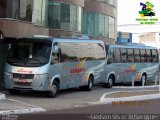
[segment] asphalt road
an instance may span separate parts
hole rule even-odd
[[[27,115],[29,114],[23,115],[19,115],[19,119],[17,120],[30,120],[34,118],[34,119],[41,120],[99,120],[103,119],[108,120],[159,120],[160,118],[160,99],[155,99],[157,100],[149,100],[147,105],[145,104],[131,106],[119,105],[105,104],[107,105],[99,105],[89,106],[77,108],[68,109],[60,110],[56,110],[43,113],[39,114],[33,114]],[[142,103],[144,102],[145,103],[147,101],[138,101]]]
[[[43,93],[37,92],[25,92],[18,95],[17,96],[11,95],[6,91],[2,91],[6,94],[7,98],[13,99],[19,101],[38,106],[46,109],[47,111],[48,112],[33,114],[28,114],[11,116],[7,117],[11,119],[12,120],[88,120],[92,119],[94,120],[99,119],[103,117],[107,120],[121,120],[122,115],[125,115],[122,117],[126,117],[126,120],[135,120],[134,115],[141,114],[143,118],[145,114],[148,115],[148,114],[152,116],[153,117],[157,118],[151,114],[157,114],[157,116],[160,112],[160,99],[147,101],[141,101],[141,102],[140,106],[137,102],[137,105],[130,105],[128,106],[119,104],[119,105],[108,104],[106,105],[98,104],[98,102],[101,96],[105,93],[116,91],[135,91],[150,90],[154,90],[159,88],[121,88],[117,87],[117,86],[110,89],[104,88],[104,87],[100,85],[101,86],[94,86],[94,88],[92,92],[81,91],[78,89],[73,89],[65,90],[61,91],[57,97],[55,98],[46,98],[46,97]],[[157,120],[155,119],[144,119],[146,120]],[[0,118],[1,119],[6,116],[2,116]],[[136,118],[139,120],[144,120],[140,119]],[[105,115],[106,116],[101,116],[101,115]],[[134,116],[129,116],[129,115],[133,115]],[[9,120],[7,119],[2,119],[5,120]]]
[[[55,98],[48,98],[43,94],[45,93],[35,92],[25,92],[15,96],[16,95],[10,95],[7,91],[3,92],[5,93],[7,98],[12,99],[23,102],[29,104],[41,107],[47,110],[47,111],[60,110],[72,108],[74,108],[86,106],[94,104],[95,103],[96,105],[102,95],[105,93],[116,91],[130,91],[147,90],[154,90],[158,88],[131,88],[133,89],[127,88],[116,88],[114,87],[110,89],[106,88],[105,88],[101,85],[99,86],[94,86],[94,88],[92,91],[88,92],[84,91],[80,91],[79,89],[73,89],[65,90],[61,91],[57,97]]]

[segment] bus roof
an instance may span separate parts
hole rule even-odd
[[[48,37],[50,36],[46,37],[47,36],[43,37],[35,36],[37,37],[32,37],[28,38],[30,37],[26,38],[28,37],[23,38],[19,38],[16,40],[23,40],[21,39],[28,41],[28,40],[41,41],[46,42],[44,41],[49,42],[79,42],[94,43],[105,43],[101,40],[96,40],[90,39],[86,39],[72,38],[58,38]]]
[[[49,38],[45,37],[46,38],[38,37],[23,37],[21,38],[17,38],[16,41],[22,41],[20,40],[27,41],[32,41],[37,42],[35,41],[39,42],[37,41],[42,42],[52,42],[52,38],[48,37]]]
[[[146,49],[158,49],[155,47],[143,45],[139,44],[141,45],[136,44],[138,45],[134,44],[136,45],[132,44],[134,45],[116,45],[110,44],[106,44],[107,46],[117,48],[135,48],[139,49],[137,48]]]
[[[70,38],[71,39],[67,38],[53,38],[53,41],[56,42],[80,42],[93,43],[103,43],[103,41],[99,40],[86,39],[82,39]]]

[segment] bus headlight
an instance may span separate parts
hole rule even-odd
[[[4,74],[4,78],[8,78],[12,79],[12,73],[5,72]]]
[[[48,74],[36,74],[35,77],[37,79],[46,79],[48,76]]]

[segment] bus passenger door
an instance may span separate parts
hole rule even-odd
[[[83,54],[81,50],[81,49],[85,49],[84,44],[85,43],[72,43],[72,51],[70,51],[70,53],[72,52],[71,61],[70,61],[72,65],[70,66],[72,66],[70,72],[70,86],[73,87],[77,87],[81,86],[83,78],[83,77],[85,70],[85,62],[86,58],[82,56],[84,55]]]
[[[115,83],[120,83],[124,81],[125,78],[124,75],[125,66],[124,68],[123,63],[121,63],[121,58],[120,49],[118,48],[110,48],[107,54],[107,58],[106,71],[106,78],[109,74],[113,73],[115,76]]]
[[[51,66],[50,72],[51,76],[55,77],[53,76],[59,75],[60,77],[60,89],[65,89],[69,87],[70,75],[70,65],[69,65],[66,57],[63,56],[66,56],[67,52],[63,44],[61,43],[56,43],[56,46],[55,44],[52,51]]]

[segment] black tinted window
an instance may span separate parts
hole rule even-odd
[[[108,52],[108,63],[113,63],[114,61],[114,49],[112,48],[110,48]]]
[[[140,51],[141,57],[141,62],[146,62],[146,50],[145,49],[141,49]]]
[[[127,62],[127,50],[123,48],[119,49],[121,50],[121,58],[122,62]]]
[[[114,51],[114,55],[115,61],[116,63],[120,63],[121,61],[120,49],[119,48],[115,48]]]
[[[60,52],[60,62],[75,61],[77,61],[77,56],[75,54],[75,47],[73,43],[58,43],[61,54]]]
[[[134,54],[135,58],[134,56],[135,60],[133,61],[137,62],[140,62],[140,53],[139,49],[134,49]]]
[[[152,50],[152,61],[154,62],[158,62],[158,55],[157,50]]]
[[[61,52],[60,59],[61,62],[70,61],[74,61],[89,60],[104,60],[105,58],[105,54],[103,45],[102,45],[98,43],[58,43],[58,47],[59,46]]]
[[[147,49],[146,52],[147,62],[152,62],[151,52],[152,51]]]
[[[128,53],[128,62],[134,62],[134,53],[133,49],[127,49]]]

